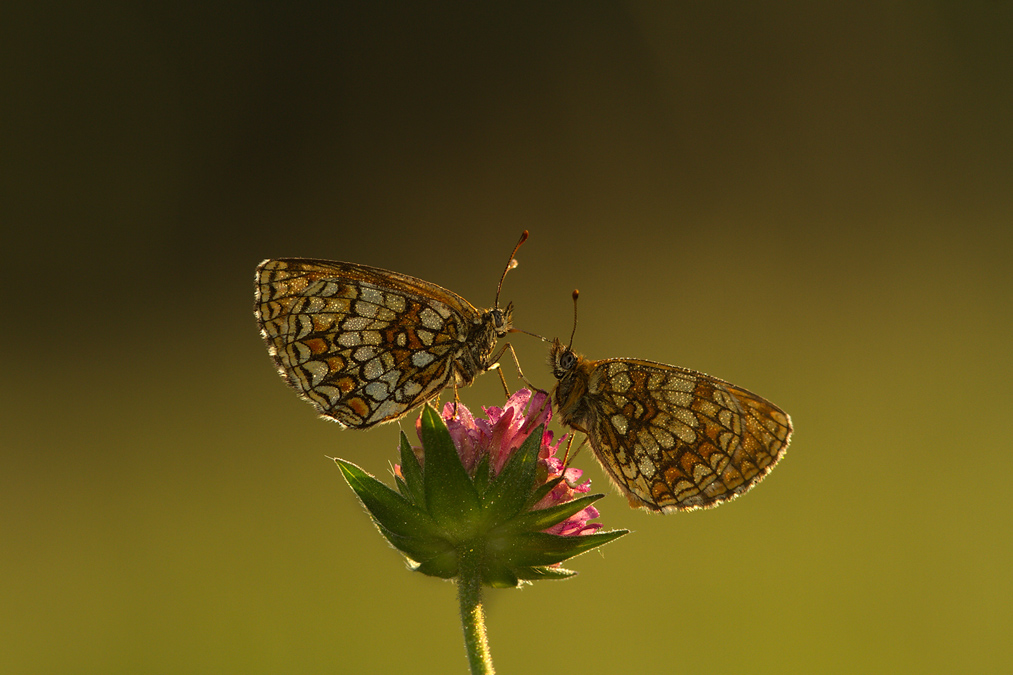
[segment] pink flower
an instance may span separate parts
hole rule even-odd
[[[477,418],[461,403],[446,402],[442,414],[452,440],[467,472],[473,478],[483,459],[487,458],[491,478],[497,476],[513,454],[540,425],[548,425],[552,412],[548,395],[542,392],[531,393],[528,389],[521,389],[512,395],[502,407],[482,407],[487,419]],[[544,509],[570,501],[590,491],[590,479],[580,482],[582,471],[575,468],[564,468],[562,459],[555,456],[560,445],[567,437],[566,433],[553,444],[554,433],[546,429],[542,437],[539,452],[539,484],[545,484],[563,476],[562,480],[533,506],[533,510]],[[600,515],[592,505],[588,507],[544,531],[550,534],[569,536],[592,534],[602,528],[601,523],[588,523]],[[417,430],[421,436],[419,419]],[[395,468],[400,476],[400,467]]]
[[[463,405],[446,404],[442,415],[428,405],[423,411],[417,428],[423,447],[412,448],[402,431],[399,451],[403,466],[395,466],[396,491],[347,461],[336,459],[345,477],[388,541],[407,556],[413,568],[424,574],[447,579],[466,574],[485,585],[506,588],[538,580],[570,578],[575,572],[561,567],[562,562],[628,534],[626,530],[601,531],[602,524],[589,522],[600,515],[593,505],[603,494],[589,494],[590,481],[581,481],[581,470],[566,467],[557,455],[562,439],[543,429],[552,416],[548,395],[520,390],[501,407],[484,408],[485,417],[478,419]]]

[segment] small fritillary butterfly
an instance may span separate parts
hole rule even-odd
[[[499,287],[493,309],[481,310],[447,289],[411,276],[359,264],[299,258],[267,259],[257,267],[255,312],[263,337],[280,374],[302,397],[314,405],[322,416],[347,427],[362,429],[398,419],[447,388],[469,386],[478,374],[496,367],[509,342],[494,354],[498,339],[511,330],[512,304],[499,308]],[[526,230],[514,250],[502,278],[517,264],[513,256],[527,237]]]
[[[562,423],[587,435],[594,455],[633,507],[666,512],[712,507],[743,494],[765,477],[784,454],[793,430],[789,415],[767,400],[737,386],[696,371],[649,361],[621,358],[590,361],[556,339],[550,349],[550,363],[557,382],[554,398]]]

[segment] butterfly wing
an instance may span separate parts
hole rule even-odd
[[[308,259],[269,259],[257,267],[255,313],[267,346],[282,377],[324,416],[348,427],[362,428],[397,419],[452,384],[468,385],[476,373],[455,367],[455,361],[464,354],[473,328],[483,322],[483,314],[456,293],[414,277],[363,265]]]
[[[689,510],[714,506],[744,493],[761,480],[783,456],[792,431],[790,417],[774,404],[748,391],[699,372],[658,363],[629,359],[611,359],[592,362],[585,397],[588,414],[585,425],[593,451],[632,505],[659,511]]]

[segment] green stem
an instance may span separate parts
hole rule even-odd
[[[484,551],[482,547],[465,546],[461,548],[459,574],[456,580],[465,644],[472,675],[493,675],[494,671],[488,642],[482,598],[481,564]]]

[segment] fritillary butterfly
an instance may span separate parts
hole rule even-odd
[[[586,435],[595,456],[632,506],[667,512],[713,507],[743,494],[764,478],[784,455],[793,429],[789,415],[767,400],[737,386],[696,371],[655,362],[625,358],[588,360],[556,339],[550,349],[550,364],[558,383],[553,397],[562,423]]]
[[[468,386],[478,374],[496,367],[509,342],[494,354],[498,339],[511,330],[512,304],[499,308],[499,291],[507,272],[517,265],[513,256],[529,234],[524,231],[501,278],[493,309],[479,310],[457,294],[439,286],[408,275],[359,264],[300,258],[267,259],[257,267],[255,314],[270,353],[282,377],[324,417],[350,428],[363,429],[398,419],[439,394],[444,388]]]

